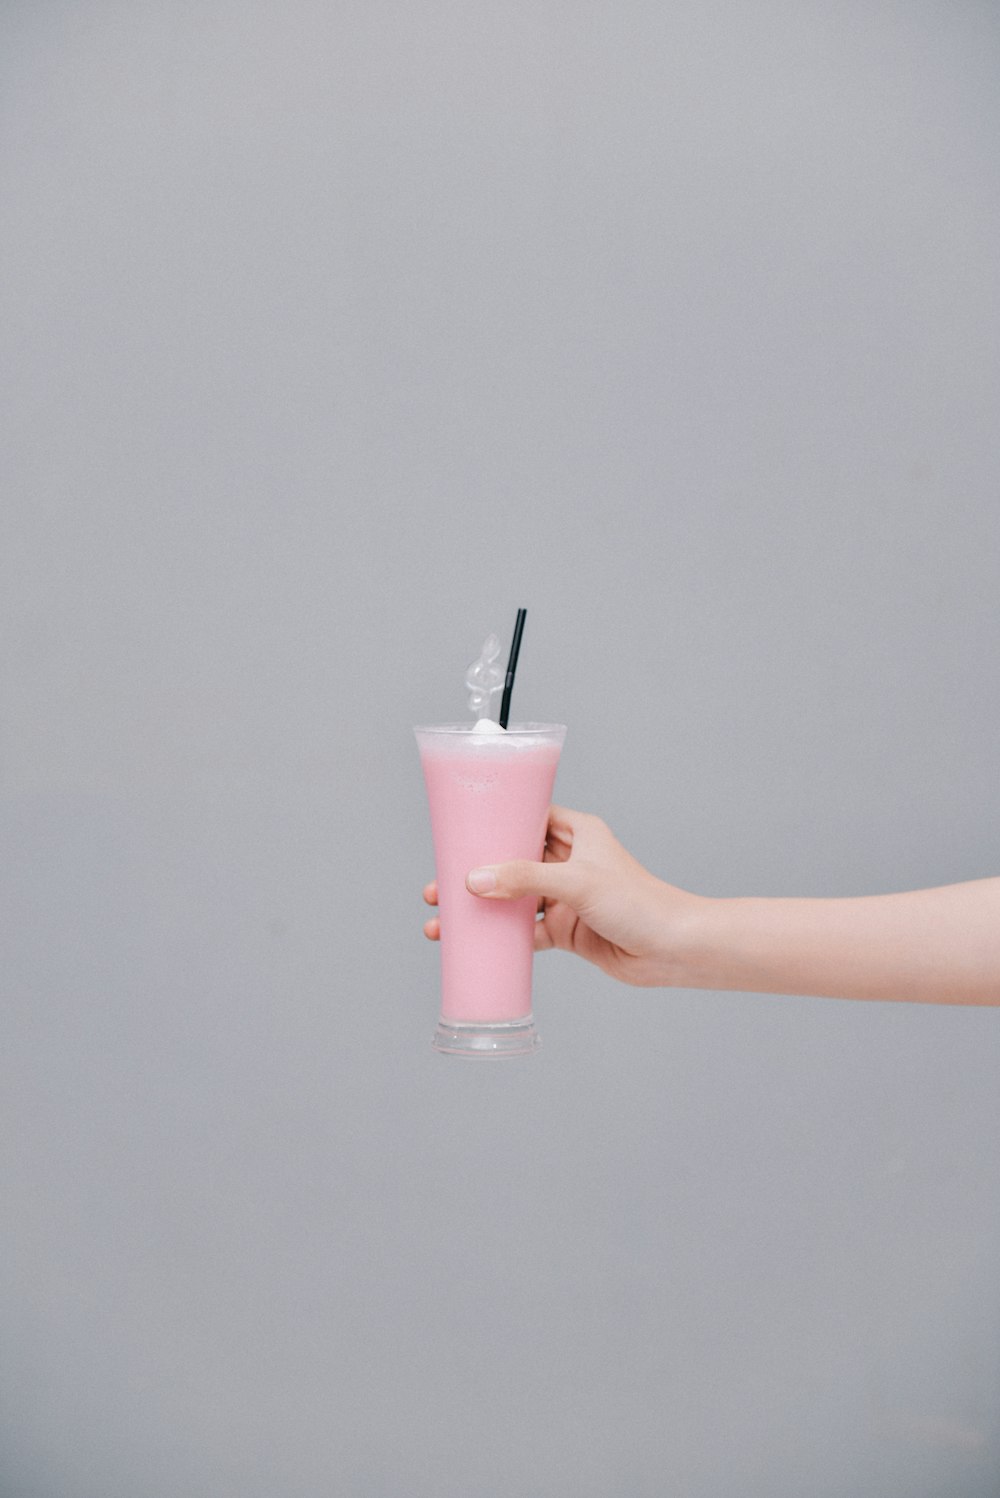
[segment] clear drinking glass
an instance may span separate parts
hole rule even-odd
[[[538,1043],[532,1012],[532,975],[536,902],[534,896],[514,901],[485,900],[469,893],[464,882],[470,869],[513,859],[541,859],[554,780],[566,731],[565,725],[516,723],[503,732],[477,734],[469,724],[424,725],[415,729],[429,800],[439,898],[441,975],[441,1013],[433,1044],[441,1053],[469,1056],[509,1056],[529,1053]]]

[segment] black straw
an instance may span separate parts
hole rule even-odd
[[[526,609],[518,609],[501,702],[499,721],[501,728],[507,729],[510,709],[510,701],[526,614]]]

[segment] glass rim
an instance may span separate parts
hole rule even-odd
[[[474,736],[485,741],[499,741],[502,734],[474,734],[474,722],[460,722],[414,725],[414,733],[420,733],[459,736]],[[507,729],[503,731],[502,738],[537,736],[544,734],[565,733],[567,725],[563,724],[532,722],[516,722],[508,725]]]

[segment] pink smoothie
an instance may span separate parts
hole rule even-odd
[[[464,880],[469,869],[510,859],[541,859],[549,809],[564,731],[561,727],[513,725],[508,735],[473,735],[470,731],[416,730],[430,806],[439,896],[442,976],[442,1018],[467,1023],[490,1023],[520,1019],[531,1014],[531,990],[536,899],[501,902],[481,899],[467,892]]]

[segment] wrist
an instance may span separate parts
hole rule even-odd
[[[721,986],[718,980],[722,963],[722,913],[725,901],[701,896],[658,881],[661,918],[659,925],[660,938],[655,955],[656,983],[661,986],[680,988],[711,988]]]

